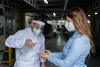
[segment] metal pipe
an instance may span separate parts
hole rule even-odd
[[[64,14],[65,11],[68,3],[68,0],[66,0],[65,3],[63,11],[61,18],[63,18]]]
[[[38,11],[41,12],[38,8],[37,6],[36,8],[36,5],[30,3],[26,0],[22,0],[34,8]]]
[[[98,6],[94,8],[87,12],[88,13],[93,11],[99,8],[100,8],[100,6]]]

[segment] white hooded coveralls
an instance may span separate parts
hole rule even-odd
[[[10,35],[7,39],[5,43],[5,44],[7,47],[16,48],[16,60],[14,66],[15,67],[40,67],[40,61],[43,62],[46,60],[39,58],[39,53],[44,52],[45,48],[45,39],[43,34],[41,33],[37,36],[32,32],[31,28],[26,28],[26,29],[18,31],[18,32],[13,35]],[[31,39],[31,40],[36,42],[36,45],[34,47],[28,48],[25,44],[25,40],[27,39]]]

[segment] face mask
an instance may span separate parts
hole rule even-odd
[[[66,22],[65,26],[68,31],[71,32],[75,31],[75,29],[74,25],[70,22],[66,21]]]
[[[41,29],[37,29],[35,27],[33,31],[36,35],[37,36],[41,33]]]

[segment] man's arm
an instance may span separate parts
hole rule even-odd
[[[12,35],[11,35],[6,39],[5,44],[7,47],[16,48],[22,48],[25,44],[25,37],[24,39],[25,34],[24,36],[22,31],[18,31],[18,32]]]

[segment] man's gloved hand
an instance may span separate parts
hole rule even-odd
[[[35,46],[35,43],[32,42],[32,40],[28,39],[25,41],[25,45],[30,48],[31,47]]]

